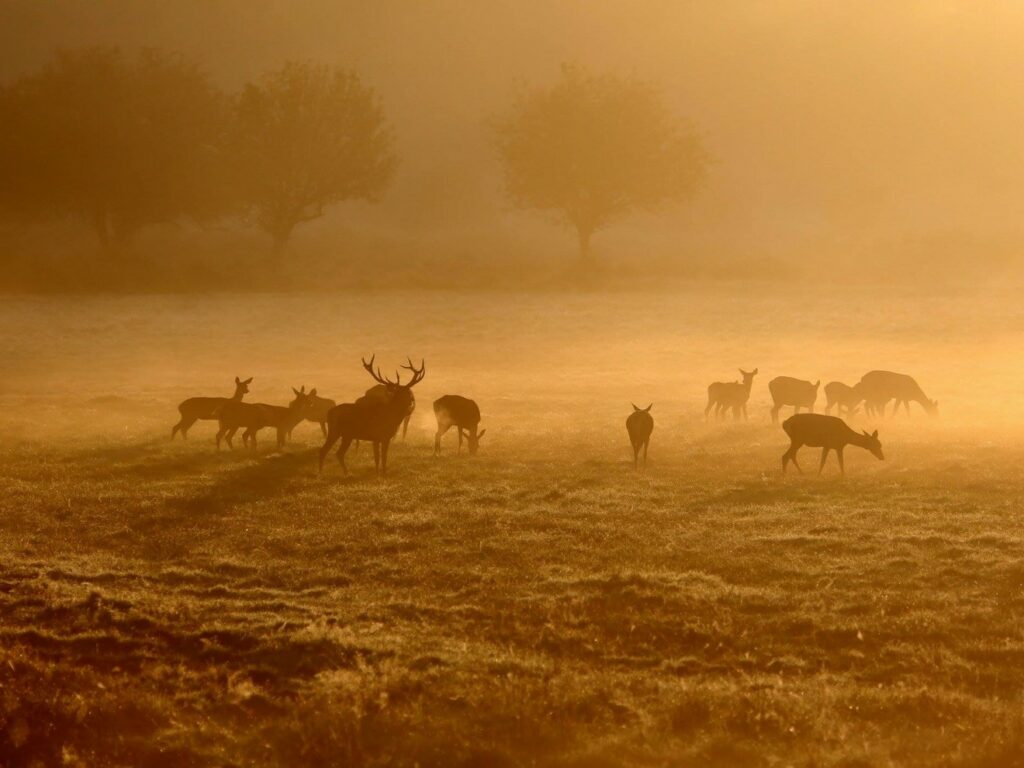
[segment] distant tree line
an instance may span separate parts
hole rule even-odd
[[[296,228],[323,215],[330,206],[352,200],[376,201],[385,193],[396,172],[395,136],[378,94],[353,72],[309,62],[289,62],[233,93],[222,92],[201,69],[179,56],[148,49],[131,56],[115,47],[60,52],[41,70],[0,86],[0,213],[23,220],[73,216],[90,224],[99,243],[112,257],[144,227],[163,222],[190,221],[203,224],[230,217],[258,227],[271,239],[269,253],[280,256]],[[516,206],[553,213],[576,230],[582,263],[589,265],[592,234],[636,210],[654,210],[694,193],[703,179],[706,159],[697,135],[672,115],[658,89],[640,81],[565,67],[557,84],[525,93],[492,125],[495,150],[504,167],[506,191]]]

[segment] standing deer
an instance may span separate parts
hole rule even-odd
[[[180,403],[178,407],[180,418],[179,422],[172,427],[171,440],[180,430],[183,439],[187,439],[187,430],[198,420],[213,420],[218,418],[217,414],[219,409],[228,402],[241,402],[243,396],[249,392],[248,385],[252,382],[253,378],[242,381],[236,375],[235,380],[235,391],[231,398],[219,397],[195,397],[189,398]]]
[[[818,474],[820,475],[828,456],[829,451],[835,450],[841,473],[845,475],[843,451],[846,445],[851,444],[868,450],[881,461],[884,457],[877,430],[870,434],[866,432],[858,433],[852,429],[840,418],[826,415],[809,413],[791,416],[781,426],[791,441],[790,448],[782,455],[782,466],[784,474],[790,460],[802,474],[796,458],[799,448],[805,445],[812,447],[821,447],[822,451]]]
[[[647,459],[647,453],[651,434],[654,427],[653,417],[649,414],[653,403],[643,410],[631,402],[634,411],[627,417],[626,426],[634,454],[634,467],[637,468],[639,452],[643,448],[643,463],[646,467]]]
[[[827,399],[825,413],[830,415],[832,407],[836,407],[836,414],[842,417],[844,413],[848,418],[855,413],[859,404],[864,399],[860,392],[860,385],[850,386],[838,381],[834,381],[825,385],[824,390]]]
[[[385,400],[390,397],[386,386],[378,384],[366,390],[364,397],[372,399]],[[402,423],[402,439],[405,440],[408,426],[416,406],[414,394],[410,391],[410,402],[407,414],[405,416]]]
[[[930,417],[938,414],[937,402],[927,398],[918,383],[909,375],[879,370],[874,370],[864,375],[858,385],[865,401],[865,409],[870,414],[884,416],[885,408],[890,400],[896,400],[891,416],[895,416],[901,402],[905,407],[906,414],[910,413],[909,402],[918,402]]]
[[[723,418],[728,410],[732,408],[734,419],[738,419],[741,411],[745,420],[747,417],[747,403],[749,399],[753,378],[758,374],[758,367],[750,372],[739,369],[743,379],[742,383],[738,382],[715,382],[708,386],[708,400],[705,415],[706,419],[714,406],[716,419]]]
[[[477,452],[480,438],[485,434],[486,430],[477,431],[481,417],[479,409],[475,401],[458,395],[446,395],[434,401],[433,408],[437,421],[437,430],[435,436],[435,455],[440,454],[441,438],[453,425],[458,429],[458,452],[460,453],[464,436],[467,440],[469,453],[474,456]]]
[[[778,414],[782,407],[789,406],[795,406],[795,413],[799,413],[801,407],[806,407],[813,414],[818,391],[820,380],[812,385],[810,382],[786,376],[778,376],[769,383],[769,390],[773,400],[773,406],[771,412],[772,423],[778,423]]]
[[[307,406],[305,412],[304,420],[319,424],[324,438],[327,434],[327,415],[330,409],[336,406],[335,400],[321,397],[317,395],[317,390],[314,386],[307,395]],[[304,386],[300,389],[300,393],[304,391]],[[289,439],[291,435],[289,430]]]
[[[396,373],[396,381],[392,382],[381,375],[379,369],[373,369],[374,355],[369,363],[362,359],[363,367],[377,382],[384,386],[390,397],[384,401],[364,397],[353,403],[344,403],[334,407],[328,414],[328,436],[319,453],[319,469],[322,473],[324,458],[338,440],[342,441],[337,454],[343,470],[347,475],[347,468],[344,458],[350,444],[355,439],[372,441],[376,471],[386,476],[388,448],[404,418],[408,415],[412,398],[412,388],[425,377],[425,363],[421,361],[421,367],[416,369],[409,358],[408,364],[402,367],[412,372],[412,378],[406,385],[401,383],[400,375]]]
[[[229,402],[220,408],[218,413],[219,429],[215,440],[219,451],[221,439],[225,439],[229,448],[233,448],[232,440],[238,429],[243,428],[243,446],[256,449],[256,436],[259,430],[265,427],[276,428],[278,449],[284,446],[286,437],[296,425],[306,417],[306,412],[309,405],[309,395],[304,392],[293,388],[295,398],[287,407],[256,403]]]

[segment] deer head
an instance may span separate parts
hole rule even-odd
[[[645,413],[650,412],[653,405],[653,403],[646,407],[642,409],[637,406],[631,402],[632,407],[633,407],[635,412],[641,412]]]
[[[876,430],[870,434],[863,430],[863,435],[865,439],[864,447],[880,460],[885,460],[880,442],[878,438],[878,431]]]
[[[236,389],[235,392],[235,397],[239,398],[243,395],[248,393],[249,391],[248,385],[253,381],[253,376],[243,381],[236,375],[235,380]]]
[[[739,369],[739,371],[743,378],[743,384],[748,386],[752,383],[754,376],[756,376],[758,372],[758,368],[755,368],[753,371],[749,372]]]
[[[293,411],[298,410],[305,410],[311,408],[313,404],[311,397],[311,393],[306,393],[304,385],[298,390],[292,387],[295,398],[289,404],[288,408]]]
[[[486,429],[480,431],[475,435],[465,431],[460,428],[460,431],[467,440],[469,453],[474,456],[477,453],[479,445],[479,441],[483,436],[486,431]]]
[[[922,404],[925,410],[929,416],[938,416],[938,404],[936,400],[927,400],[927,399],[922,402]]]

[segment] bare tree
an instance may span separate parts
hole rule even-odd
[[[590,244],[593,233],[637,210],[657,210],[666,203],[694,194],[705,176],[706,157],[698,137],[683,123],[673,117],[658,89],[646,83],[610,75],[595,75],[575,66],[563,66],[561,81],[554,86],[531,91],[520,97],[508,114],[496,120],[495,131],[498,154],[504,166],[506,192],[518,207],[552,211],[577,231],[582,264],[592,266]]]
[[[375,201],[391,182],[396,165],[393,136],[376,93],[361,83],[357,74],[316,64],[291,62],[263,77],[258,83],[248,85],[239,97],[236,112],[236,133],[233,143],[237,161],[241,198],[252,213],[255,223],[271,236],[275,254],[281,253],[297,225],[322,217],[329,205],[352,199]]]

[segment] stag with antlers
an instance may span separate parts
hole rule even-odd
[[[409,383],[401,384],[400,373],[396,372],[396,380],[392,381],[383,376],[378,368],[374,368],[375,355],[369,362],[362,360],[363,367],[378,383],[386,388],[389,397],[384,400],[364,397],[353,403],[343,403],[328,411],[328,432],[326,441],[319,453],[319,468],[322,473],[324,459],[336,442],[342,439],[337,455],[343,470],[347,475],[347,468],[344,457],[353,440],[372,441],[376,471],[386,476],[388,450],[391,441],[408,413],[412,402],[412,388],[422,380],[425,374],[425,364],[422,360],[418,370],[410,360],[401,367],[413,373]]]

